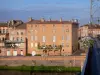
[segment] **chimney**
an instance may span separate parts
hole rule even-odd
[[[29,19],[29,21],[32,21],[33,20],[31,16]]]
[[[62,18],[60,18],[60,22],[62,22]]]
[[[45,21],[44,18],[41,18],[41,22],[44,22]]]

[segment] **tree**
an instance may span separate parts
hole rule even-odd
[[[38,49],[41,49],[40,43],[38,43]]]
[[[49,56],[49,52],[52,51],[53,47],[50,45],[48,45],[48,54]]]
[[[82,48],[86,50],[84,51],[87,52],[88,48],[93,46],[94,42],[94,40],[89,38],[90,39],[84,38],[79,41]]]
[[[60,54],[61,56],[62,46],[62,45],[59,45]]]

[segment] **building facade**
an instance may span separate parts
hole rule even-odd
[[[22,21],[18,20],[11,20],[13,21],[9,21],[7,25],[8,35],[6,40],[4,40],[4,44],[5,56],[25,56],[26,54],[26,31],[25,26],[26,26]]]
[[[7,23],[0,23],[0,56],[5,56],[6,54],[4,42],[7,38],[8,30]]]
[[[55,21],[50,19],[49,21],[43,20],[45,19],[37,20],[29,19],[31,20],[27,23],[26,28],[27,32],[28,46],[28,53],[31,54],[35,52],[35,54],[43,54],[43,50],[44,50],[48,47],[53,47],[53,49],[59,48],[58,47],[58,46],[62,47],[61,50],[56,52],[56,53],[51,50],[50,54],[48,55],[52,55],[54,54],[58,55],[61,54],[70,55],[75,51],[78,49],[78,24],[77,22],[67,21],[62,21],[62,19],[59,20],[61,21]],[[38,48],[41,47],[43,48]]]
[[[89,24],[81,26],[78,30],[78,37],[81,37],[79,38],[84,37],[90,36],[93,37],[97,37],[95,36],[100,35],[100,25],[94,24],[96,25],[90,25]]]

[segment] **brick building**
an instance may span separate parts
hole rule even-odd
[[[8,23],[0,23],[0,56],[5,56],[6,55],[5,52],[6,52],[5,50],[4,41],[8,38],[6,37],[8,33],[7,24]]]
[[[25,30],[26,26],[21,20],[11,20],[13,21],[9,21],[8,24],[8,25],[9,39],[5,40],[5,45],[6,55],[9,56],[13,56],[22,55],[20,56],[26,55],[26,33],[25,35],[26,31],[26,28]]]
[[[100,25],[96,24],[92,25],[86,24],[88,25],[84,25],[80,27],[79,26],[78,33],[78,37],[84,37],[88,36],[97,37],[95,36],[100,35]]]
[[[43,54],[43,49],[47,48],[46,47],[46,46],[50,46],[54,48],[59,47],[57,46],[62,46],[62,48],[59,52],[58,50],[55,54],[52,50],[49,55],[53,55],[54,54],[59,55],[60,53],[62,54],[69,55],[76,51],[77,49],[78,51],[78,31],[77,33],[78,29],[78,22],[76,21],[63,21],[61,18],[60,21],[55,21],[50,19],[49,21],[43,20],[45,19],[37,20],[33,20],[31,17],[30,19],[26,26],[27,33],[28,45],[28,53],[33,54],[31,53],[35,51],[36,54]],[[40,47],[43,47],[39,49],[38,47],[40,44]]]

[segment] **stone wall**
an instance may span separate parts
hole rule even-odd
[[[85,57],[86,56],[47,56],[43,57],[41,56],[27,57],[20,57],[16,56],[18,57],[0,57],[0,66],[4,65],[9,66],[20,66],[24,65],[29,66],[42,66],[40,65],[49,66],[72,66],[81,67],[82,64],[80,63],[84,63]]]

